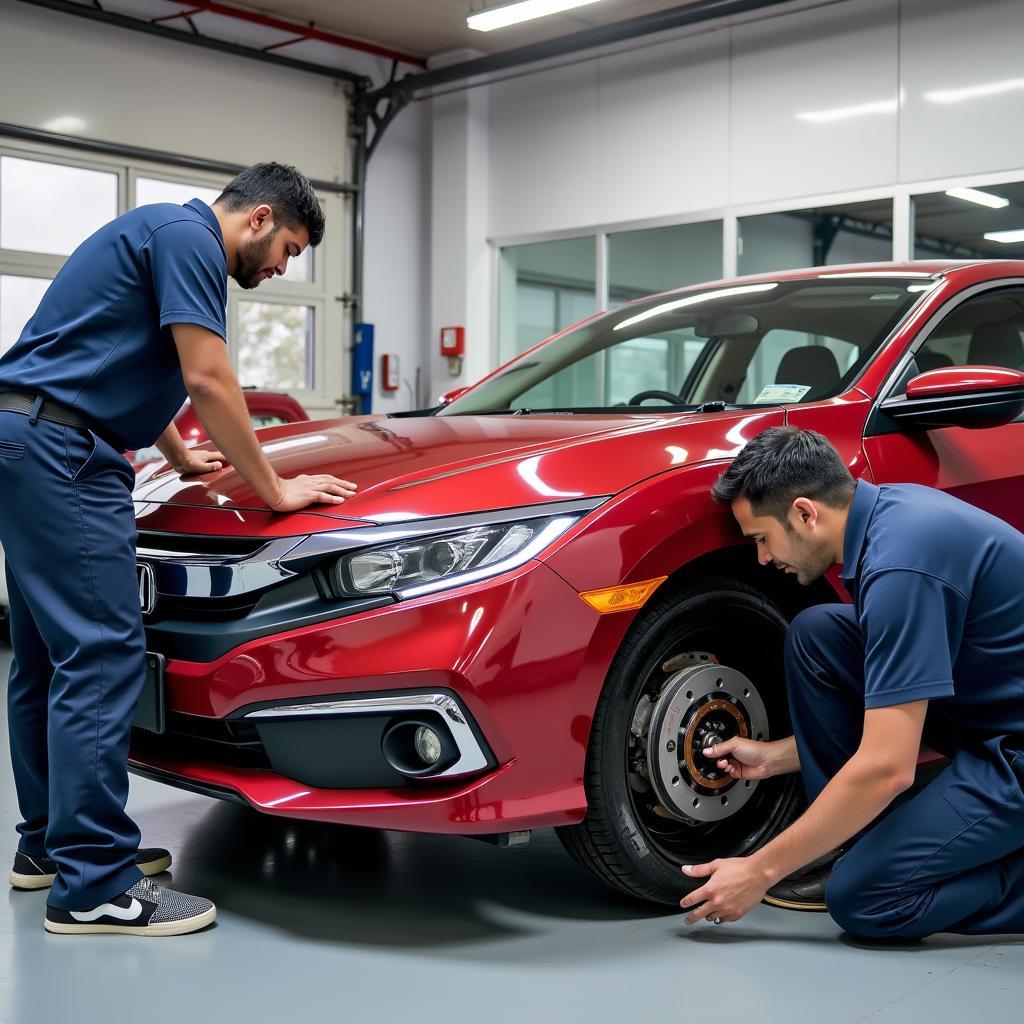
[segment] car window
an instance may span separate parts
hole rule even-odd
[[[896,277],[830,274],[808,279],[750,282],[665,293],[612,309],[523,354],[438,412],[440,416],[517,411],[562,413],[620,411],[662,413],[667,409],[717,401],[757,406],[814,401],[842,393],[901,319],[921,299],[923,274]]]
[[[983,293],[967,300],[958,306],[942,320],[915,355],[919,373],[947,366],[984,365],[1024,370],[1024,287],[1011,287]]]
[[[787,330],[770,330],[762,338],[754,352],[735,401],[740,404],[754,403],[766,387],[776,384],[808,389],[797,401],[810,401],[829,390],[834,390],[841,378],[856,361],[859,354],[858,346],[849,342],[817,334]]]
[[[250,413],[251,422],[254,429],[285,424],[291,422],[278,414],[260,413]]]

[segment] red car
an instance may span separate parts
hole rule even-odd
[[[753,547],[709,494],[712,482],[747,441],[766,427],[791,422],[829,435],[857,477],[942,487],[1024,528],[1021,476],[1024,471],[1024,262],[926,263],[833,267],[740,279],[658,295],[606,312],[542,343],[435,410],[277,427],[263,434],[265,450],[281,474],[328,471],[359,482],[359,495],[344,505],[273,515],[230,468],[197,481],[160,473],[137,491],[140,577],[153,665],[130,758],[135,773],[278,815],[384,828],[496,837],[506,844],[524,842],[532,829],[555,826],[571,855],[609,885],[646,899],[672,905],[686,886],[678,865],[750,852],[782,829],[802,808],[797,777],[733,782],[699,753],[710,736],[780,737],[788,733],[781,645],[789,618],[808,604],[846,599],[834,574],[809,587],[757,562]]]
[[[298,401],[288,394],[245,388],[243,392],[254,429],[296,422],[309,421],[309,417]],[[185,442],[191,446],[207,440],[207,432],[188,401],[174,420],[175,424]],[[125,453],[137,470],[145,466],[161,462],[163,458],[158,449],[153,446],[138,451]]]

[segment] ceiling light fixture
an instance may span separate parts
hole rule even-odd
[[[925,93],[924,98],[929,101],[937,103],[949,104],[1024,89],[1024,78],[1003,80],[955,89],[936,90]]]
[[[983,235],[986,240],[1002,243],[1007,243],[1024,242],[1024,228],[1008,230],[987,232]]]
[[[467,26],[471,29],[482,31],[490,31],[537,18],[569,10],[600,1],[598,0],[517,0],[515,2],[480,10],[467,15]]]
[[[845,107],[799,113],[795,115],[798,119],[814,123],[824,123],[851,117],[885,113],[894,113],[898,111],[899,103],[896,99],[870,102]]]
[[[42,126],[44,130],[55,133],[64,134],[73,134],[83,131],[87,126],[87,122],[82,118],[76,115],[60,115],[43,122]]]
[[[993,209],[1002,209],[1009,205],[1009,200],[985,191],[963,187],[959,187],[946,190],[946,195],[950,197],[981,205]]]

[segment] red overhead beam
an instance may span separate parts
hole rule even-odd
[[[425,59],[360,40],[292,21],[284,20],[268,14],[223,3],[218,0],[191,0],[180,13],[153,19],[160,22],[188,17],[203,11],[295,34],[295,38],[284,43],[272,44],[274,48],[308,40],[314,40],[355,50],[420,67],[427,67]]]

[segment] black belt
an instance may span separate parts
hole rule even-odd
[[[16,392],[0,392],[0,411],[11,411],[71,427],[93,431],[103,436],[102,430],[94,426],[92,422],[74,410],[50,399],[40,396]]]

